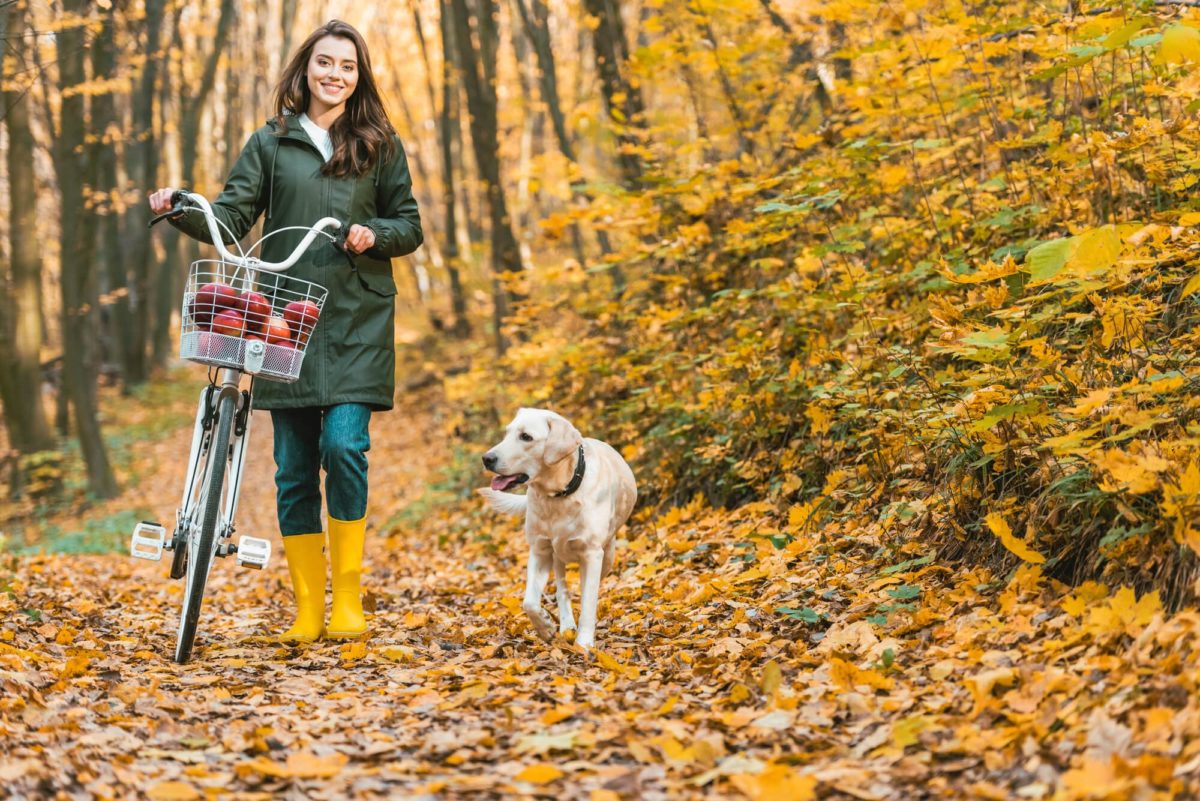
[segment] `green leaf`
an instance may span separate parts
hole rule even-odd
[[[992,328],[982,331],[978,331],[964,336],[960,341],[964,344],[980,348],[999,349],[1007,349],[1009,333],[1001,328]]]
[[[994,407],[987,412],[983,417],[972,425],[973,431],[984,431],[991,428],[1001,421],[1011,419],[1021,414],[1032,415],[1041,409],[1041,401],[1031,401],[1020,404],[1007,404]]]
[[[1150,24],[1151,20],[1146,17],[1138,17],[1109,34],[1102,43],[1105,50],[1113,50],[1122,47],[1131,41],[1134,36]]]
[[[929,555],[918,558],[911,559],[884,569],[880,571],[880,575],[890,575],[895,573],[908,571],[915,567],[926,565],[933,561],[933,555]]]
[[[898,600],[909,600],[920,596],[921,590],[920,586],[906,584],[893,589],[886,590],[888,595]]]
[[[1064,267],[1068,258],[1073,237],[1054,240],[1040,244],[1028,251],[1025,260],[1034,283],[1051,281]]]
[[[798,608],[784,607],[778,607],[774,611],[791,619],[803,622],[809,624],[814,624],[820,621],[822,617],[821,614],[807,607]]]

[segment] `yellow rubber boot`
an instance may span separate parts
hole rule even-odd
[[[326,562],[324,551],[325,535],[319,532],[312,534],[293,535],[283,537],[284,548],[292,581],[297,609],[296,621],[279,639],[283,642],[310,643],[324,636]]]
[[[367,628],[362,606],[361,591],[361,574],[366,522],[365,518],[355,521],[341,521],[329,517],[329,535],[332,576],[332,609],[327,634],[329,639],[354,639],[365,633]]]

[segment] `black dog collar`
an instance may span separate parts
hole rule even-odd
[[[583,444],[581,443],[578,450],[577,464],[573,475],[567,486],[560,492],[554,493],[552,497],[559,498],[568,496],[577,491],[582,481],[586,467]]]

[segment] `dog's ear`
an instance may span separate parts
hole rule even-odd
[[[546,465],[553,465],[570,455],[582,443],[582,435],[570,422],[560,416],[556,415],[546,420],[549,430],[549,435],[546,441],[543,460]]]

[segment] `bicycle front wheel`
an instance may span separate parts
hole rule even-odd
[[[217,531],[231,435],[237,411],[238,395],[230,393],[222,395],[219,401],[208,461],[208,473],[204,490],[198,501],[201,523],[197,538],[189,537],[184,596],[175,659],[180,664],[187,662],[192,652],[205,588],[211,563],[216,549]]]

